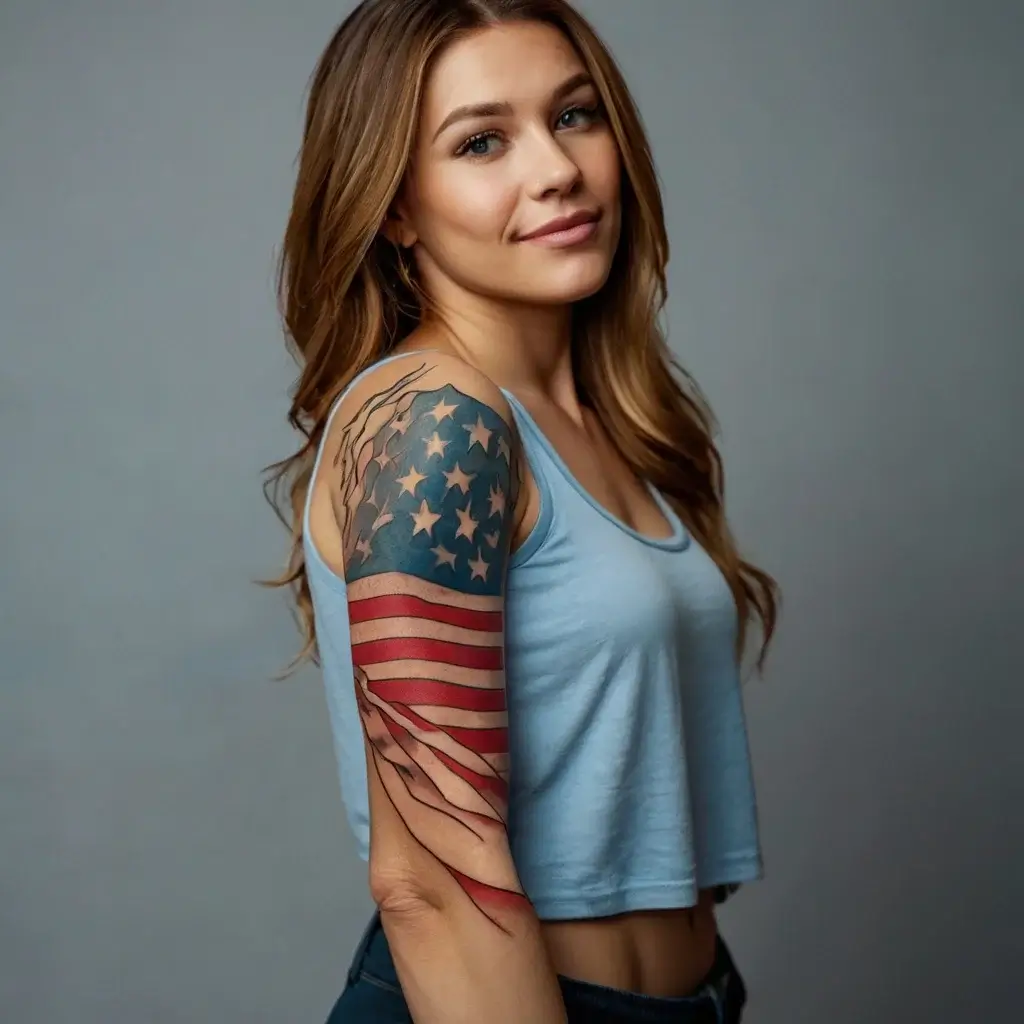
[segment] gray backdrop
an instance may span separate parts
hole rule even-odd
[[[674,346],[704,386],[723,422],[732,519],[748,550],[783,580],[787,597],[784,628],[766,680],[747,687],[768,873],[721,914],[751,988],[751,1023],[1008,1020],[1021,1014],[1022,700],[1022,328],[1024,324],[1024,6],[1011,0],[725,3],[674,0],[589,0],[585,5],[625,66],[654,140],[674,242],[670,319]],[[185,0],[159,5],[110,0],[4,0],[0,8],[0,429],[0,646],[0,1018],[20,1024],[322,1021],[341,987],[348,957],[371,906],[343,821],[320,679],[270,682],[296,642],[283,600],[246,582],[277,567],[285,539],[259,495],[258,467],[291,450],[283,415],[292,370],[282,352],[271,292],[273,260],[289,200],[306,78],[348,3]]]

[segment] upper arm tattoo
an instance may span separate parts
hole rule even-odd
[[[421,367],[367,400],[344,430],[341,450],[342,530],[357,698],[374,766],[386,793],[414,839],[434,855],[481,910],[500,927],[504,912],[527,904],[507,847],[508,741],[503,642],[503,588],[519,474],[511,429],[491,407],[449,385],[431,391],[417,387],[426,370]]]

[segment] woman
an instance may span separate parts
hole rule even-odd
[[[290,486],[295,539],[291,571],[308,643],[323,667],[345,801],[377,906],[330,1022],[415,1022],[737,1021],[746,996],[716,928],[713,904],[762,871],[738,669],[747,622],[757,616],[768,640],[776,617],[773,581],[738,557],[724,520],[719,459],[695,389],[677,383],[656,319],[663,302],[668,247],[654,169],[638,116],[617,68],[589,26],[562,0],[367,0],[341,25],[315,72],[280,280],[286,324],[303,366],[289,418],[308,441],[275,475]]]

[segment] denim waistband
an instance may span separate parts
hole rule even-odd
[[[746,1001],[745,987],[724,941],[718,936],[714,964],[704,982],[693,995],[675,998],[653,997],[560,976],[559,981],[570,1022],[585,1021],[595,1024],[637,1022],[648,1024],[729,1024],[740,1019],[740,1012]],[[348,977],[350,985],[361,979],[389,991],[401,993],[400,984],[379,914],[375,912],[353,955]]]

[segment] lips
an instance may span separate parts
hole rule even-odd
[[[600,216],[599,212],[592,210],[582,210],[574,213],[553,219],[530,232],[519,236],[520,241],[535,239],[565,231],[575,227],[597,221]]]

